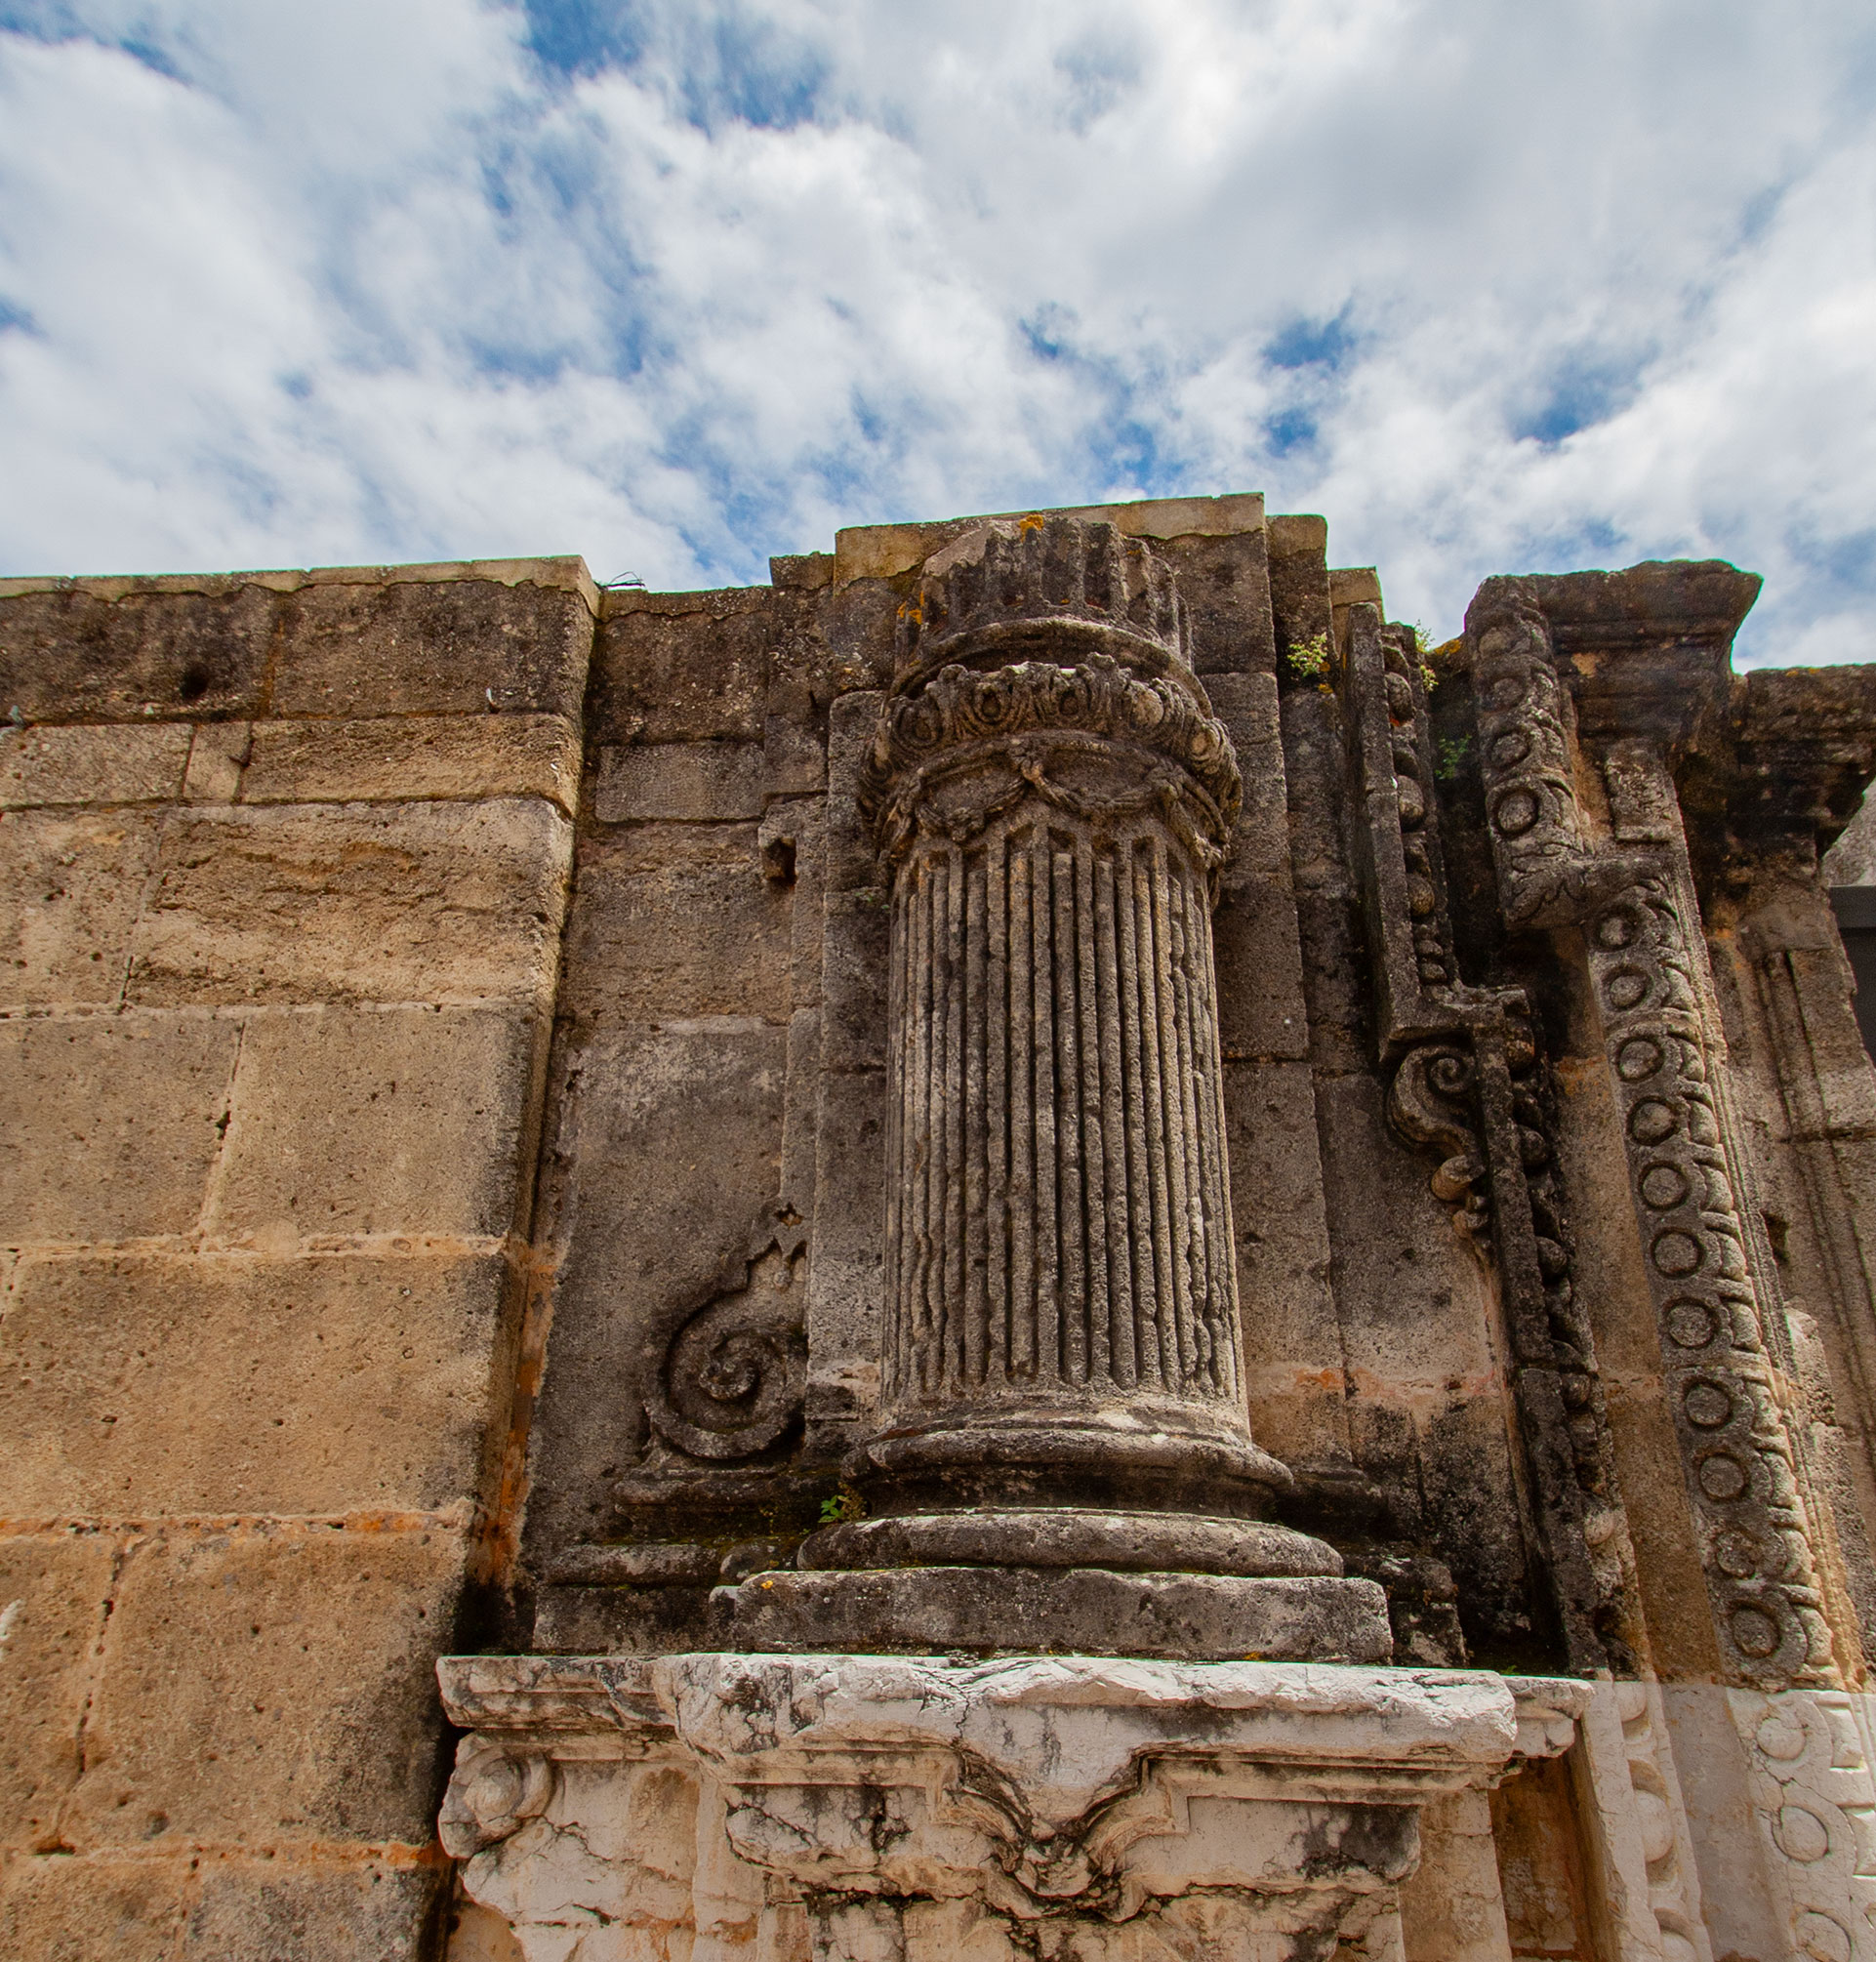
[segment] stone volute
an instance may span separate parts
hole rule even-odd
[[[892,879],[882,1423],[848,1462],[869,1515],[811,1534],[795,1574],[759,1576],[740,1589],[735,1634],[749,1644],[998,1647],[1017,1607],[1034,1644],[1114,1653],[1385,1659],[1389,1643],[1380,1590],[1347,1579],[1331,1547],[1261,1518],[1288,1472],[1251,1440],[1244,1404],[1210,927],[1213,885],[1242,800],[1238,759],[1189,662],[1186,612],[1168,562],[1111,524],[1064,518],[981,524],[932,555],[899,620],[896,669],[859,795]]]

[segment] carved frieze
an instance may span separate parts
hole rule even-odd
[[[1663,1368],[1719,1638],[1732,1680],[1768,1688],[1831,1681],[1831,1649],[1791,1437],[1774,1389],[1717,1067],[1723,1047],[1710,1024],[1704,948],[1664,760],[1645,745],[1623,744],[1610,758],[1605,786],[1615,836],[1597,844],[1578,802],[1563,692],[1541,614],[1514,593],[1487,592],[1468,620],[1488,811],[1505,913],[1512,923],[1578,926],[1629,1168],[1630,1186],[1661,1344]]]

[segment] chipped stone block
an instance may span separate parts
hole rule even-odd
[[[107,812],[0,811],[0,1008],[106,1003],[121,996],[134,932],[155,852],[160,819],[153,811]]]
[[[281,1870],[281,1863],[227,1860],[206,1864],[184,1930],[178,1962],[337,1962],[337,1958],[357,1958],[363,1962],[426,1962],[434,1951],[428,1936],[439,1890],[448,1883],[441,1864],[389,1866],[379,1860],[352,1866]]]
[[[765,769],[763,751],[760,745],[723,742],[673,742],[606,747],[600,751],[593,812],[600,823],[643,821],[704,822],[760,817],[763,807]]]
[[[7,1438],[4,1512],[15,1516],[231,1514],[435,1509],[462,1502],[476,1490],[486,1427],[507,1387],[492,1380],[508,1273],[501,1258],[326,1256],[282,1261],[243,1255],[23,1258],[0,1334],[0,1434]]]
[[[208,1221],[216,1236],[262,1241],[353,1234],[500,1236],[514,1227],[527,1199],[532,1163],[522,1146],[530,1128],[540,1020],[527,1006],[260,1011],[248,1023],[232,1097],[225,1163]]]
[[[464,1564],[462,1535],[436,1528],[366,1532],[297,1523],[154,1536],[133,1548],[119,1580],[88,1734],[87,1763],[69,1810],[66,1836],[76,1848],[133,1847],[151,1852],[200,1839],[249,1848],[339,1839],[427,1844],[440,1785],[440,1721],[431,1675],[435,1655],[447,1645]]]
[[[525,797],[545,797],[571,817],[577,812],[581,767],[579,728],[562,715],[473,715],[383,716],[370,719],[277,719],[257,724],[240,790],[246,803],[381,801],[428,798],[467,800]]]
[[[788,889],[763,876],[755,825],[647,826],[581,844],[578,901],[571,920],[560,1012],[582,1019],[634,1021],[666,1016],[738,1015],[783,1022],[790,1012],[789,976],[792,897]]]
[[[272,715],[363,717],[391,715],[544,714],[576,720],[580,715],[594,626],[588,602],[577,591],[527,581],[511,584],[489,580],[411,581],[382,574],[356,583],[311,583],[281,601],[280,644],[270,705]]]
[[[179,812],[164,829],[156,875],[138,929],[130,997],[142,1003],[533,999],[552,984],[572,829],[560,813],[537,799],[506,799],[476,804],[314,805]]]
[[[0,808],[144,802],[177,797],[191,744],[187,724],[164,723],[118,725],[52,725],[0,732]]]
[[[20,1243],[97,1243],[192,1231],[198,1223],[218,1150],[241,1031],[238,1021],[158,1011],[96,1017],[17,1020],[0,1023],[0,1133],[6,1135],[11,1162],[0,1191],[0,1239]]]
[[[0,1754],[0,1847],[23,1849],[56,1845],[59,1810],[82,1768],[80,1741],[94,1653],[103,1623],[118,1546],[108,1534],[44,1533],[0,1536],[0,1731],[7,1742]]]
[[[32,721],[129,720],[152,712],[167,718],[252,715],[262,696],[273,625],[274,595],[263,586],[236,579],[206,578],[192,582],[74,581],[0,595],[0,715],[17,708]]]
[[[253,748],[253,724],[246,721],[199,724],[194,730],[182,793],[190,802],[232,803],[239,795],[242,773]]]

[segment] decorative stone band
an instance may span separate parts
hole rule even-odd
[[[1043,1658],[969,1665],[929,1657],[689,1655],[659,1658],[461,1657],[438,1665],[449,1716],[467,1729],[440,1823],[470,1897],[510,1921],[528,1962],[559,1961],[603,1928],[608,1953],[686,1951],[697,1961],[797,1962],[806,1955],[912,1962],[1009,1962],[1042,1953],[1107,1962],[1152,1953],[1398,1956],[1398,1888],[1417,1862],[1420,1808],[1498,1779],[1526,1757],[1566,1750],[1592,1688],[1571,1681],[1512,1686],[1489,1673]]]
[[[1721,1049],[1705,1005],[1710,991],[1671,781],[1661,760],[1625,744],[1606,764],[1617,843],[1597,848],[1578,807],[1565,698],[1542,616],[1514,593],[1499,593],[1468,617],[1488,808],[1505,916],[1513,923],[1584,925],[1588,970],[1624,1136],[1635,1206],[1689,1491],[1704,1542],[1703,1567],[1730,1679],[1769,1689],[1831,1681],[1831,1651],[1790,1436],[1774,1397],[1744,1228],[1733,1187],[1736,1162],[1714,1066]]]
[[[1384,627],[1373,605],[1350,609],[1346,653],[1338,677],[1363,819],[1354,838],[1367,919],[1378,1062],[1393,1069],[1386,1109],[1394,1130],[1437,1159],[1429,1185],[1498,1277],[1513,1364],[1511,1381],[1546,1577],[1570,1667],[1585,1673],[1634,1666],[1641,1636],[1633,1560],[1591,1331],[1573,1283],[1570,1239],[1551,1139],[1547,1083],[1521,991],[1469,987],[1458,977],[1435,812],[1436,783],[1424,692],[1406,630]]]
[[[1209,873],[1219,863],[1242,802],[1242,783],[1229,738],[1193,679],[1175,672],[1149,678],[1136,677],[1110,654],[1098,650],[1080,660],[1066,647],[1055,661],[1032,660],[982,674],[948,665],[915,694],[892,697],[882,716],[859,792],[861,814],[874,825],[889,861],[898,862],[920,828],[961,843],[975,838],[992,819],[1033,796],[1074,819],[1114,821],[1156,810],[1165,816],[1196,862]]]
[[[1704,951],[1688,922],[1697,917],[1664,767],[1625,749],[1609,788],[1631,843],[1596,850],[1578,810],[1560,688],[1540,617],[1510,599],[1470,623],[1488,808],[1507,917],[1517,922],[1585,925],[1589,975],[1624,1137],[1635,1206],[1690,1495],[1704,1542],[1703,1567],[1730,1679],[1766,1688],[1831,1681],[1831,1649],[1789,1434],[1774,1397],[1714,1066],[1717,1038],[1707,1027]]]

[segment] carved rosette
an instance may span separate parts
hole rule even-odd
[[[1285,1474],[1250,1445],[1244,1411],[1210,925],[1211,879],[1226,849],[1242,792],[1233,749],[1186,660],[1184,612],[1169,571],[1145,546],[1102,524],[1056,521],[982,527],[928,562],[918,594],[902,612],[898,677],[883,712],[860,797],[892,871],[884,1432],[871,1451],[878,1469],[978,1460],[1168,1481],[1195,1468],[1276,1483]]]

